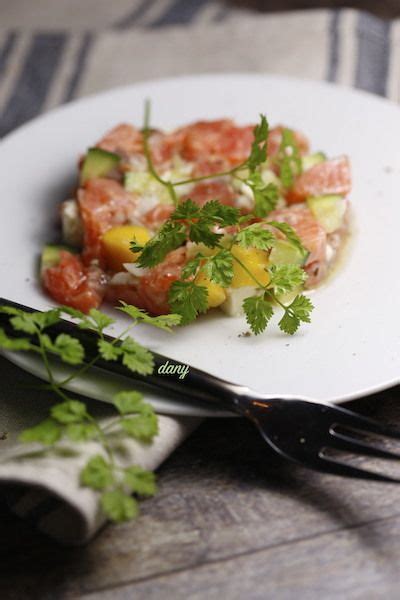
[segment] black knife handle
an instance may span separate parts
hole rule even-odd
[[[196,402],[205,402],[235,412],[243,413],[242,404],[249,392],[248,388],[228,382],[201,370],[150,350],[154,358],[154,372],[150,375],[144,376],[131,371],[119,361],[107,361],[100,357],[96,361],[96,368],[125,376],[147,387],[160,391],[171,393],[180,397],[185,396]],[[98,351],[97,347],[98,337],[94,332],[80,329],[76,324],[63,319],[59,322],[47,328],[46,333],[53,339],[61,333],[69,334],[80,340],[85,350],[85,362],[88,363],[98,356]],[[15,336],[15,332],[9,322],[10,316],[4,313],[0,313],[0,326],[4,328],[9,336]],[[31,308],[0,297],[0,306],[14,307],[29,312],[36,312]],[[105,339],[111,343],[116,339],[106,334]],[[175,370],[174,374],[166,373],[168,365]],[[184,371],[186,375],[181,377]]]

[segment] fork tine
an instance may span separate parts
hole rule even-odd
[[[342,407],[336,406],[334,408],[334,419],[335,421],[332,427],[339,426],[346,426],[363,431],[378,434],[396,439],[400,439],[400,429],[385,425],[373,419],[357,414]]]
[[[330,473],[342,476],[392,483],[400,483],[400,479],[373,472],[365,469],[361,469],[345,463],[327,458],[321,455],[318,457],[311,461],[307,461],[307,466],[326,473]]]
[[[397,453],[386,450],[345,435],[333,431],[330,440],[327,444],[327,446],[340,450],[344,450],[369,456],[391,460],[400,459],[400,453]]]

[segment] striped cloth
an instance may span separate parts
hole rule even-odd
[[[237,71],[269,72],[330,81],[363,89],[398,101],[400,93],[400,24],[384,22],[367,14],[351,10],[323,11],[319,10],[267,15],[227,8],[223,3],[206,0],[97,0],[41,0],[35,4],[34,14],[30,9],[31,0],[2,0],[0,31],[0,137],[40,113],[75,98],[116,86],[152,78],[195,73]],[[46,410],[47,400],[34,391],[29,398],[15,388],[15,380],[24,380],[18,370],[0,359],[2,375],[2,401],[0,405],[0,481],[14,484],[9,495],[12,510],[34,522],[42,530],[65,543],[74,544],[87,541],[104,522],[98,507],[98,497],[89,490],[79,487],[78,474],[82,458],[47,458],[26,462],[19,458],[21,449],[16,442],[17,431],[40,419],[40,413]],[[131,448],[134,458],[150,469],[158,466],[192,429],[196,422],[161,416],[161,433],[153,448]],[[8,430],[8,438],[2,440],[2,430]]]
[[[112,23],[110,15],[97,16],[97,29],[82,29],[82,19],[75,23],[71,16],[71,28],[61,31],[58,23],[47,15],[39,32],[24,27],[7,29],[6,24],[17,25],[10,15],[3,18],[0,27],[0,136],[4,135],[25,121],[44,111],[77,97],[115,86],[156,77],[210,71],[232,71],[245,70],[277,73],[323,79],[362,89],[398,100],[400,93],[400,23],[384,22],[368,14],[350,10],[298,12],[265,16],[238,10],[228,10],[222,3],[205,0],[135,0],[123,0],[126,10]],[[63,16],[62,4],[74,4],[76,0],[57,0],[57,11]],[[96,6],[108,3],[95,0]]]

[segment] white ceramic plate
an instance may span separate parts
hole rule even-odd
[[[136,330],[137,339],[152,349],[258,391],[277,395],[288,394],[335,402],[357,397],[398,383],[400,378],[400,319],[398,311],[400,280],[398,273],[400,205],[400,111],[397,106],[373,96],[320,83],[268,76],[231,74],[161,80],[119,89],[73,103],[46,115],[19,129],[0,144],[1,179],[0,268],[1,296],[41,309],[49,308],[49,300],[41,291],[36,278],[36,262],[43,243],[56,239],[57,204],[65,198],[74,181],[77,157],[109,128],[122,120],[141,124],[144,98],[152,99],[154,125],[169,128],[194,120],[229,116],[243,123],[254,122],[260,112],[265,112],[272,124],[283,123],[303,130],[310,137],[314,150],[322,149],[332,156],[346,152],[352,159],[354,187],[351,197],[355,218],[354,239],[343,266],[329,283],[312,293],[315,306],[311,325],[305,326],[293,337],[283,335],[274,323],[264,335],[247,338],[238,336],[247,326],[242,318],[233,319],[217,313],[205,317],[171,335],[142,326]],[[158,399],[157,407],[165,412],[198,414],[195,407]],[[99,386],[93,381],[83,390],[86,394],[102,399],[109,397],[109,390],[103,395]],[[37,367],[23,356],[23,368],[36,371]],[[118,318],[117,331],[126,322],[121,314]]]

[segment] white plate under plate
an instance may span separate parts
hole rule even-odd
[[[311,325],[305,325],[293,338],[283,335],[274,322],[265,334],[255,337],[238,337],[246,327],[243,318],[230,318],[218,313],[206,316],[171,335],[143,326],[138,327],[135,335],[143,344],[158,352],[265,393],[280,395],[298,395],[321,400],[338,402],[383,389],[400,382],[400,318],[399,314],[400,280],[398,273],[400,205],[400,111],[397,106],[374,96],[321,83],[263,75],[228,74],[179,78],[149,82],[111,91],[73,103],[39,118],[8,136],[0,145],[1,176],[0,181],[0,268],[1,296],[40,309],[49,308],[50,301],[42,292],[36,278],[36,263],[42,244],[56,239],[57,206],[74,184],[77,157],[109,128],[121,121],[141,124],[145,97],[152,99],[153,125],[167,129],[194,120],[229,116],[242,123],[254,122],[260,112],[265,112],[272,124],[281,123],[301,129],[310,137],[314,150],[322,149],[331,157],[346,152],[352,160],[354,185],[351,197],[355,219],[354,239],[343,266],[329,283],[313,292],[314,311]],[[158,398],[157,407],[164,412],[194,414],[195,408]],[[115,331],[127,324],[124,315],[119,315]],[[96,390],[89,386],[85,393],[98,397]],[[23,367],[32,370],[28,365],[25,358]]]

